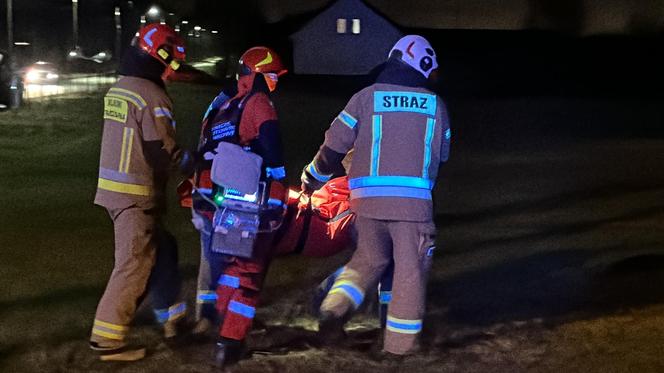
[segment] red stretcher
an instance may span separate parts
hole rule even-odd
[[[327,257],[335,255],[352,245],[355,240],[354,221],[354,215],[350,210],[349,198],[350,194],[347,177],[343,176],[330,180],[320,189],[308,196],[295,189],[289,189],[287,204],[287,210],[282,224],[275,234],[273,252],[275,256],[294,254],[299,254],[312,257]],[[187,180],[178,187],[181,207],[191,207],[191,184],[187,185]]]
[[[348,179],[344,176],[330,180],[320,189],[313,193],[310,197],[298,191],[290,189],[287,203],[288,209],[282,227],[277,233],[275,240],[275,255],[298,254],[313,257],[326,257],[334,255],[347,248],[354,241],[355,235],[353,226],[354,214],[350,212]]]

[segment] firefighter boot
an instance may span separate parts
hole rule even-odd
[[[116,346],[110,346],[102,345],[96,342],[90,341],[90,348],[99,354],[99,359],[102,361],[135,361],[143,359],[145,357],[146,351],[145,347],[120,344]]]
[[[219,368],[223,368],[236,363],[243,358],[244,352],[245,347],[243,342],[226,338],[220,337],[216,343],[215,358],[215,365]]]
[[[319,318],[319,326],[318,337],[319,341],[322,345],[333,346],[338,345],[345,340],[347,336],[343,328],[347,318],[337,316],[330,312],[322,311]]]

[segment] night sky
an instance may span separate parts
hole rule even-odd
[[[408,28],[439,29],[476,29],[499,30],[543,29],[574,35],[615,34],[627,33],[646,34],[660,33],[664,28],[664,0],[415,0],[403,1],[381,0],[364,0],[399,26]],[[128,40],[138,25],[138,16],[155,3],[167,12],[175,13],[172,19],[186,19],[201,26],[220,30],[227,43],[243,35],[255,40],[265,32],[260,26],[292,20],[304,14],[312,14],[329,4],[331,0],[252,0],[232,1],[210,0],[79,0],[79,44],[92,51],[113,49],[115,35],[113,17],[114,6],[121,6],[124,13],[124,41]],[[15,18],[15,41],[30,41],[41,56],[62,56],[62,51],[72,45],[71,0],[14,0]],[[1,26],[5,29],[5,7],[3,2],[0,8]]]

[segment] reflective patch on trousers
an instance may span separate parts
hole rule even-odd
[[[255,308],[251,306],[235,301],[230,301],[228,308],[229,311],[238,314],[247,318],[253,319],[255,315]]]
[[[235,276],[227,275],[223,274],[225,275],[221,275],[218,281],[218,285],[226,286],[237,289],[240,285],[240,278]]]
[[[349,298],[353,304],[354,308],[358,308],[363,301],[364,295],[364,291],[351,281],[347,280],[340,280],[335,282],[332,288],[329,293],[330,295],[338,293],[342,294]]]
[[[126,326],[119,325],[110,323],[95,319],[93,325],[92,335],[93,334],[100,336],[104,338],[116,340],[123,340],[128,332],[129,328]]]
[[[217,297],[216,292],[212,291],[204,290],[199,290],[197,293],[197,303],[202,304],[206,304],[215,303],[217,299]]]
[[[379,294],[379,303],[382,304],[388,304],[391,302],[392,298],[392,292],[390,291],[380,291]]]
[[[388,315],[387,320],[386,326],[387,330],[398,333],[407,334],[417,334],[421,332],[422,328],[422,320],[420,319],[417,320],[403,319],[398,318]]]
[[[182,302],[183,303],[178,303],[166,309],[155,309],[154,312],[156,318],[158,322],[162,324],[171,321],[176,320],[184,316],[186,312],[186,304]]]

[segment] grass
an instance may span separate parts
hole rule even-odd
[[[430,280],[429,312],[430,352],[408,366],[414,371],[523,371],[522,362],[531,359],[547,362],[540,371],[555,371],[569,359],[578,361],[566,371],[609,371],[615,362],[592,350],[602,337],[590,333],[607,321],[628,333],[628,345],[613,337],[617,350],[630,352],[640,339],[650,341],[640,361],[656,365],[655,343],[661,340],[661,303],[664,293],[654,288],[661,276],[651,270],[653,281],[641,276],[637,265],[631,273],[634,287],[600,286],[587,294],[581,290],[606,283],[593,277],[610,264],[641,253],[660,252],[664,238],[661,228],[664,185],[662,136],[625,135],[637,120],[654,129],[662,115],[654,101],[577,100],[573,98],[449,100],[455,137],[450,164],[443,168],[437,193],[440,248]],[[112,225],[104,209],[93,205],[97,174],[103,92],[36,102],[20,110],[0,113],[0,321],[0,371],[208,371],[206,350],[186,360],[160,350],[133,367],[96,366],[85,344],[95,308],[113,265]],[[296,186],[300,170],[321,144],[324,130],[354,89],[304,81],[289,83],[287,79],[274,100],[280,113],[289,181]],[[274,263],[258,316],[272,324],[308,327],[312,320],[302,312],[306,290],[344,258],[323,261],[296,257]],[[258,357],[242,363],[238,370],[263,371],[395,370],[367,360],[364,352],[310,350],[280,357]],[[174,99],[179,143],[192,148],[198,139],[201,115],[219,87],[175,85],[169,89]],[[172,193],[166,225],[178,237],[187,299],[191,301],[198,257],[197,235],[189,222],[188,210],[178,208]],[[639,328],[611,318],[617,309],[633,309]],[[599,312],[585,313],[581,305],[606,295]],[[157,339],[155,330],[136,328],[141,339],[149,342]],[[520,352],[543,349],[552,353],[520,358]],[[583,365],[584,355],[594,356],[594,367]],[[554,328],[564,316],[579,320]],[[529,321],[521,331],[522,320],[546,320],[545,327]],[[588,342],[588,347],[577,353],[574,346]],[[628,367],[636,358],[628,357],[620,365]]]
[[[98,167],[99,146],[101,137],[103,91],[81,96],[37,101],[19,110],[0,113],[0,289],[0,315],[3,320],[0,330],[0,355],[16,354],[36,344],[57,345],[69,340],[85,340],[89,331],[95,308],[112,268],[113,258],[112,226],[105,209],[93,205]],[[174,110],[178,124],[178,142],[188,149],[196,145],[200,129],[200,118],[219,87],[176,84],[169,89],[174,101]],[[179,239],[181,261],[188,283],[193,281],[198,261],[198,237],[189,220],[189,212],[176,204],[174,191],[170,196],[166,225]],[[276,286],[295,283],[304,271],[286,271],[272,274],[270,281]],[[303,160],[291,167],[291,177],[296,180],[307,153],[295,153]],[[293,259],[292,266],[308,268],[303,259]],[[293,131],[286,131],[286,141],[296,138]],[[320,277],[330,266],[314,270]],[[169,187],[174,190],[174,180]],[[316,150],[311,144],[311,153]]]

